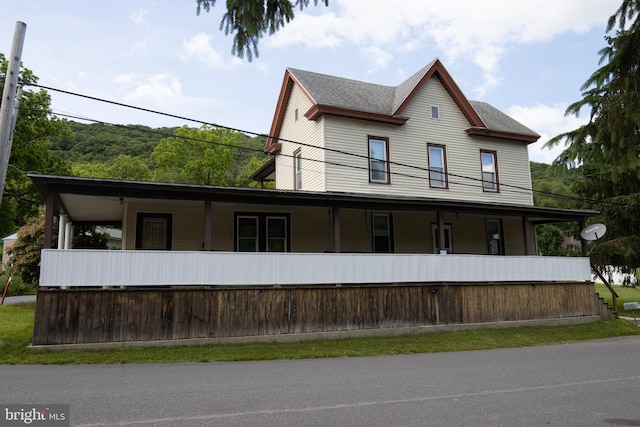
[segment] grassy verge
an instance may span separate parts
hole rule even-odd
[[[633,313],[629,310],[624,310],[623,304],[627,302],[640,302],[640,287],[626,287],[618,285],[614,285],[613,288],[619,296],[617,299],[618,313],[619,316],[624,316],[633,317]],[[611,293],[603,283],[596,283],[595,285],[596,291],[612,308],[612,297]],[[634,315],[640,319],[640,313],[637,309]]]
[[[627,335],[640,335],[640,329],[629,322],[621,320],[603,321],[582,325],[484,330],[476,330],[393,337],[374,337],[308,341],[291,343],[269,343],[208,345],[189,347],[151,347],[93,350],[31,350],[26,348],[32,337],[34,313],[34,304],[0,306],[0,364],[71,364],[204,362],[349,357],[460,351],[530,346],[565,343]]]

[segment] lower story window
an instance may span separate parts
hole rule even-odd
[[[389,253],[393,252],[392,219],[391,214],[382,214],[374,213],[372,216],[372,232],[373,252]]]
[[[235,230],[235,250],[239,252],[290,252],[289,222],[289,214],[253,213],[236,213]]]
[[[171,250],[172,234],[172,214],[144,213],[138,213],[136,221],[136,249],[149,250]]]

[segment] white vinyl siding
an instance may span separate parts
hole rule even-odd
[[[521,142],[473,136],[468,136],[465,131],[470,125],[448,93],[436,78],[431,78],[422,88],[402,114],[410,118],[403,126],[388,125],[359,120],[331,117],[324,117],[324,129],[327,147],[356,154],[352,156],[326,151],[326,191],[335,191],[420,197],[435,197],[449,199],[497,203],[533,205],[532,194],[520,188],[530,188],[530,177],[527,145]],[[367,152],[360,147],[366,147],[369,134],[388,138],[391,175],[391,185],[383,186],[370,183],[368,177]],[[448,191],[429,187],[427,143],[446,145],[447,171],[450,177]],[[480,154],[480,149],[496,152],[499,163],[500,193],[482,192]],[[430,105],[439,105],[440,120],[430,120]],[[397,164],[416,165],[424,169],[402,167]]]
[[[173,219],[171,250],[180,251],[185,251],[202,250],[204,226],[204,202],[196,202],[176,201],[174,202],[130,202],[126,204],[126,216],[129,216],[126,222],[126,227],[123,226],[123,241],[122,245],[123,249],[134,250],[136,241],[136,219],[138,213],[152,213],[171,214]]]
[[[298,86],[293,86],[287,109],[285,113],[280,135],[282,146],[282,151],[276,158],[276,189],[294,189],[294,163],[291,158],[297,150],[301,149],[303,154],[302,159],[303,169],[301,173],[304,177],[304,191],[325,191],[324,175],[325,173],[324,150],[312,148],[308,145],[322,147],[323,120],[313,121],[308,120],[301,112],[295,120],[295,111],[303,112],[309,110],[313,105]],[[300,142],[306,145],[295,144]]]
[[[321,253],[333,250],[333,234],[331,222],[331,210],[326,207],[287,207],[266,209],[266,206],[221,204],[213,203],[212,208],[212,250],[234,252],[234,212],[258,212],[280,214],[290,214],[290,252]],[[137,212],[160,212],[173,214],[173,251],[202,251],[204,224],[204,204],[200,202],[182,202],[163,202],[153,203],[130,202],[125,204],[126,208],[123,224],[123,249],[135,250],[135,221]],[[431,253],[432,241],[431,224],[437,221],[436,212],[397,212],[393,212],[394,251],[398,253]],[[452,225],[454,251],[458,254],[486,254],[486,216],[444,213],[444,222]],[[371,216],[369,211],[340,209],[341,252],[371,253]],[[503,218],[505,255],[524,255],[522,219],[518,217]],[[531,253],[535,250],[532,242]]]

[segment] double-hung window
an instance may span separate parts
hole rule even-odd
[[[390,214],[372,213],[372,232],[373,252],[392,253],[393,251],[392,218]]]
[[[236,237],[235,249],[239,252],[290,252],[289,224],[289,214],[263,213],[236,213],[235,235]]]
[[[487,151],[481,150],[481,163],[482,183],[483,191],[488,192],[499,192],[499,184],[497,162],[497,156],[495,151]]]
[[[448,188],[448,183],[446,167],[446,156],[445,147],[441,145],[428,144],[428,156],[429,178],[429,183],[430,187],[439,188]]]
[[[293,158],[294,164],[294,190],[300,190],[302,186],[302,158],[301,151],[299,148],[294,154]]]
[[[369,176],[370,182],[381,183],[389,183],[390,177],[388,155],[388,139],[376,137],[369,137]]]

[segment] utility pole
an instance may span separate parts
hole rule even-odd
[[[0,204],[2,200],[11,150],[13,135],[15,127],[15,119],[17,115],[16,106],[18,91],[18,84],[22,50],[26,31],[26,24],[19,21],[16,24],[10,55],[8,59],[8,64],[0,106]]]

